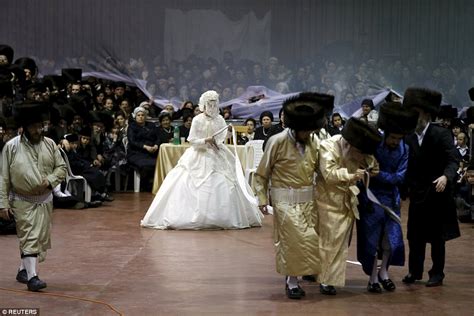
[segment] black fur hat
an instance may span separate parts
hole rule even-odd
[[[18,126],[26,127],[29,125],[36,123],[41,123],[45,121],[50,119],[49,103],[44,102],[26,102],[13,105],[12,111],[14,119]]]
[[[473,87],[468,90],[468,91],[470,98],[471,101],[474,101],[474,87]]]
[[[21,69],[28,69],[30,70],[33,77],[38,74],[38,68],[35,61],[31,58],[27,57],[23,57],[16,60],[15,60],[14,64],[18,65]]]
[[[320,94],[308,92],[304,92],[289,98],[283,102],[284,120],[286,126],[292,129],[304,131],[315,130],[322,128],[324,126],[325,118],[325,108],[322,104]]]
[[[341,132],[342,136],[350,145],[355,147],[365,154],[374,154],[378,146],[382,140],[382,136],[375,129],[371,127],[365,122],[359,119],[353,117],[348,120],[344,126],[343,130]]]
[[[416,127],[418,119],[419,113],[412,109],[403,107],[401,103],[397,102],[387,102],[380,107],[378,120],[377,125],[378,127],[386,132],[390,133],[403,134],[409,134],[413,133]]]
[[[303,92],[299,95],[303,97],[306,95],[310,98],[314,99],[321,107],[323,107],[326,114],[328,116],[333,113],[334,107],[334,96],[332,95],[314,92]]]
[[[442,94],[436,91],[424,88],[417,88],[411,87],[406,90],[404,95],[403,102],[404,107],[412,108],[417,107],[421,108],[427,112],[431,113],[434,119],[437,115],[439,111],[442,98]]]

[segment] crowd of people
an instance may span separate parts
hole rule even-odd
[[[2,225],[16,221],[14,227],[20,239],[21,259],[17,280],[27,284],[29,290],[38,291],[47,285],[37,277],[36,258],[42,261],[50,245],[49,232],[53,196],[70,196],[64,185],[66,169],[57,147],[64,151],[73,173],[85,177],[93,192],[93,207],[112,200],[111,172],[126,172],[131,168],[140,171],[143,191],[151,191],[156,158],[162,144],[168,143],[177,137],[172,121],[182,120],[178,136],[190,142],[191,147],[166,179],[141,224],[146,227],[162,229],[242,228],[262,225],[259,210],[265,215],[273,205],[277,272],[284,274],[287,297],[299,299],[306,295],[297,278],[319,280],[321,294],[336,295],[336,286],[344,286],[347,251],[354,222],[358,225],[358,258],[369,278],[367,290],[375,294],[397,288],[387,273],[389,265],[404,265],[404,250],[400,224],[400,196],[410,197],[408,225],[409,272],[402,282],[410,284],[422,279],[426,243],[431,243],[433,264],[427,286],[441,286],[444,278],[445,242],[459,236],[454,191],[465,206],[470,204],[471,191],[465,189],[474,181],[474,165],[470,162],[469,139],[474,122],[474,107],[469,108],[464,122],[457,117],[456,106],[441,106],[441,92],[418,88],[406,88],[402,104],[396,94],[390,94],[378,111],[373,100],[364,98],[368,93],[366,84],[384,66],[371,59],[356,69],[331,62],[325,63],[322,71],[315,65],[300,68],[294,74],[274,58],[264,67],[256,62],[252,67],[235,64],[231,54],[225,54],[222,65],[191,58],[185,63],[171,66],[155,65],[153,75],[146,74],[145,64],[138,61],[134,64],[158,91],[152,95],[164,95],[170,100],[179,94],[184,101],[179,109],[171,103],[160,109],[139,89],[120,82],[111,82],[92,77],[84,79],[80,68],[63,68],[60,75],[48,75],[38,78],[39,70],[34,59],[27,57],[15,60],[13,48],[0,44],[0,82],[3,177],[0,192]],[[262,111],[258,122],[251,118],[246,119],[247,132],[239,135],[238,144],[260,139],[264,141],[264,155],[254,178],[253,188],[258,198],[258,203],[248,196],[251,191],[248,185],[239,184],[231,163],[236,159],[223,144],[225,140],[221,130],[232,116],[231,109],[222,109],[219,116],[219,96],[225,100],[241,94],[239,90],[250,84],[273,86],[280,92],[305,91],[283,102],[277,125],[272,112]],[[361,98],[361,110],[351,119],[334,112],[335,94],[339,94],[339,103],[348,102],[351,89],[341,100],[341,93],[348,89],[349,82],[355,83],[353,98]],[[31,217],[24,210],[41,212],[31,229]],[[208,196],[204,205],[190,199],[197,194]],[[408,84],[421,82],[409,80],[402,70],[400,80]],[[440,87],[452,76],[443,71],[446,76],[438,78]],[[41,232],[36,241],[29,239],[32,229]],[[214,208],[214,217],[208,217],[201,210]],[[32,178],[24,164],[35,165]],[[337,72],[348,81],[334,81]],[[189,199],[181,199],[181,192],[188,192]],[[316,84],[316,74],[320,75],[322,85]],[[41,161],[44,165],[37,166],[30,161]],[[219,194],[211,191],[216,187],[221,188]],[[175,215],[176,205],[183,212]],[[474,90],[470,89],[471,100],[474,100]],[[383,264],[378,268],[379,257]]]

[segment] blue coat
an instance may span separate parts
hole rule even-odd
[[[404,266],[405,255],[402,230],[401,226],[390,218],[381,207],[374,205],[368,199],[365,189],[361,187],[361,192],[359,195],[359,207],[360,219],[357,223],[357,251],[358,261],[361,262],[364,272],[369,275],[371,274],[375,257],[377,253],[381,255],[383,251],[379,251],[383,237],[387,235],[391,250],[390,265]],[[369,187],[370,189],[382,204],[389,207],[400,216],[400,198],[399,187],[404,182],[408,161],[408,146],[402,141],[396,149],[390,149],[386,147],[383,141],[378,147],[375,155],[380,167],[380,173],[375,177],[371,179]]]

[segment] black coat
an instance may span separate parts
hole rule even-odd
[[[456,180],[456,172],[459,162],[459,154],[454,146],[450,131],[436,125],[430,124],[423,139],[422,146],[419,146],[416,134],[409,135],[406,141],[410,148],[407,175],[407,182],[410,200],[407,233],[407,239],[412,240],[420,239],[428,242],[438,239],[449,240],[460,236],[453,193]],[[448,182],[444,192],[437,193],[433,181],[443,175],[447,176]]]

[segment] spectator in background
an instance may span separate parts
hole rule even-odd
[[[174,134],[173,126],[171,125],[172,121],[172,114],[166,111],[162,111],[158,117],[159,123],[160,124],[158,128],[158,137],[160,144],[165,143],[169,143],[173,140]]]
[[[367,123],[371,126],[375,128],[377,123],[378,118],[378,114],[375,108],[373,101],[370,99],[364,99],[361,103],[361,114],[359,118]]]
[[[145,191],[151,191],[154,172],[160,141],[157,129],[154,124],[145,120],[147,114],[145,109],[137,106],[132,113],[133,120],[131,121],[127,130],[127,139],[128,143],[127,150],[127,162],[133,167],[139,170],[141,177],[142,184],[141,187]]]
[[[185,114],[183,116],[183,123],[180,127],[179,125],[180,135],[180,139],[184,137],[186,142],[188,141],[187,139],[189,135],[190,130],[192,123],[193,117],[190,112],[185,112]]]
[[[245,145],[248,141],[253,140],[255,135],[255,131],[256,121],[252,118],[247,118],[244,122],[243,126],[247,126],[247,132],[239,136],[238,143],[240,145]]]
[[[341,132],[344,126],[344,122],[345,123],[342,117],[339,113],[335,112],[337,113],[333,113],[331,117],[331,123],[328,128],[328,131],[331,136],[338,135],[336,134],[341,134]]]
[[[269,111],[265,111],[261,113],[260,118],[260,122],[261,126],[258,127],[255,131],[254,141],[255,140],[266,140],[274,119],[272,112]]]

